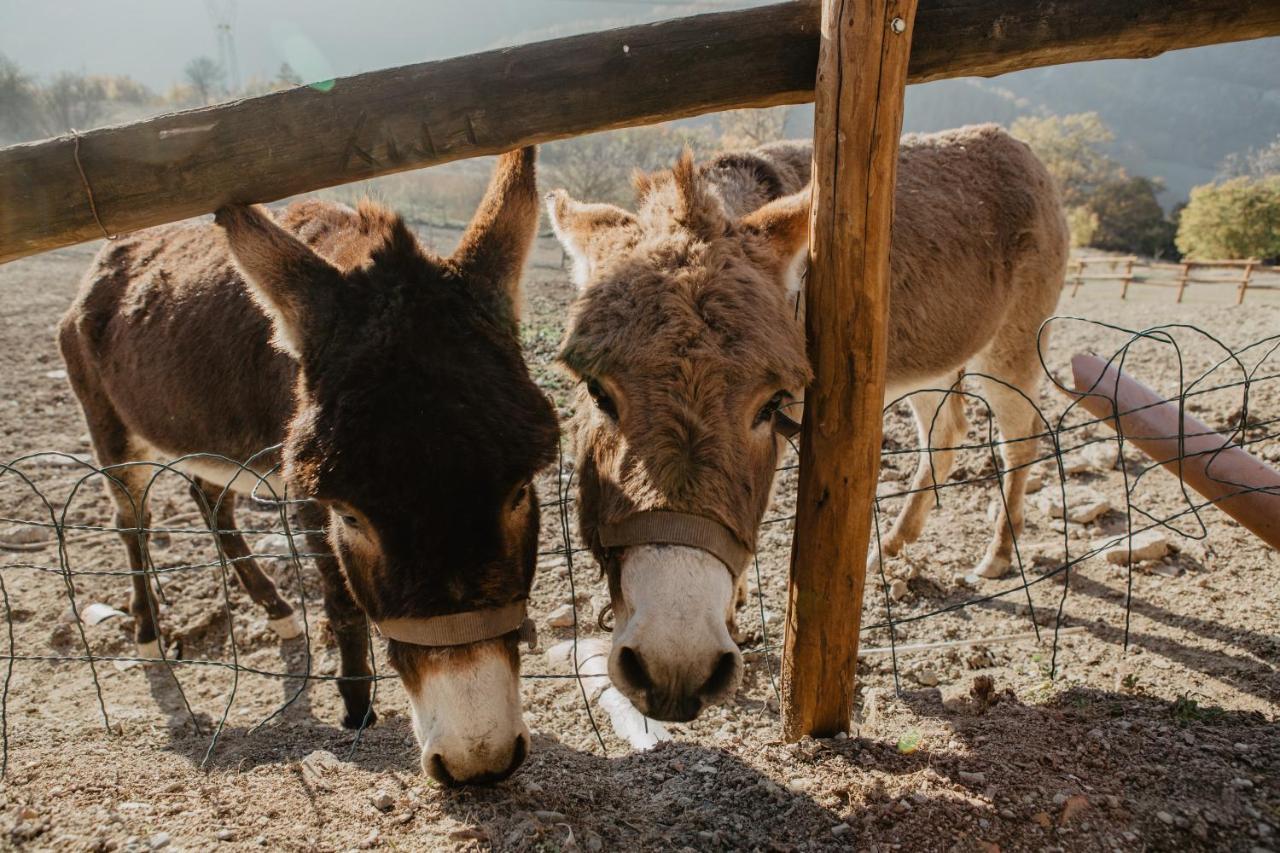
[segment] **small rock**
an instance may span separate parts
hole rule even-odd
[[[166,832],[157,832],[148,839],[148,845],[151,850],[161,850],[169,846],[171,842],[170,835]]]
[[[286,562],[292,559],[292,554],[289,537],[279,533],[272,533],[261,536],[254,544],[254,554],[263,558]],[[299,546],[299,551],[306,550]]]
[[[1075,523],[1087,524],[1102,516],[1111,509],[1111,502],[1096,490],[1088,488],[1071,488],[1068,493],[1065,514],[1068,520]],[[1052,518],[1064,518],[1064,508],[1061,491],[1052,489],[1045,492],[1040,502],[1041,508]]]
[[[1238,777],[1233,779],[1231,783],[1233,787],[1244,789],[1250,789],[1254,787],[1252,780],[1242,777]]]
[[[940,679],[937,673],[931,668],[925,667],[915,671],[913,674],[914,679],[923,686],[928,687],[932,687],[939,684]]]
[[[697,763],[691,768],[693,772],[705,775],[714,775],[718,772],[716,768],[706,763]]]
[[[1118,442],[1113,439],[1109,438],[1104,440],[1096,441],[1081,449],[1081,453],[1093,469],[1102,472],[1114,470],[1119,462],[1120,456]]]
[[[1156,818],[1167,825],[1173,825],[1174,821],[1174,817],[1169,813],[1165,811],[1157,811]]]
[[[548,823],[561,822],[566,821],[566,816],[562,813],[551,810],[538,810],[533,813],[538,820]]]
[[[449,833],[450,840],[464,841],[468,841],[472,840],[481,842],[485,842],[489,840],[488,834],[483,828],[477,827],[468,827],[456,830]]]
[[[851,827],[846,823],[840,823],[831,827],[831,833],[837,837],[841,837],[850,831]]]
[[[556,628],[568,628],[574,626],[576,619],[574,604],[564,604],[554,610],[549,616],[547,621],[550,626]]]
[[[981,772],[976,772],[958,771],[958,778],[963,782],[970,785],[981,785],[985,784],[985,775]]]
[[[380,839],[380,835],[378,830],[374,829],[358,845],[360,849],[371,849],[379,845]]]
[[[236,830],[228,828],[219,829],[215,834],[216,838],[221,841],[232,841],[236,839],[237,835]]]
[[[47,528],[30,525],[13,525],[0,532],[0,544],[17,545],[35,544],[46,541],[51,538]]]
[[[1037,473],[1032,473],[1027,476],[1025,491],[1026,494],[1033,494],[1039,492],[1043,487],[1043,479],[1041,475]]]
[[[908,595],[910,590],[907,581],[900,579],[894,579],[890,586],[890,596],[895,601],[900,601]]]
[[[386,812],[391,810],[394,806],[395,802],[393,797],[385,790],[379,789],[372,794],[371,801],[374,807],[381,811]]]
[[[788,781],[786,786],[788,790],[794,793],[805,793],[812,785],[814,780],[802,777],[797,777]]]
[[[1172,547],[1169,537],[1156,528],[1135,534],[1132,538],[1132,558],[1134,563],[1159,560],[1168,555]],[[1103,557],[1110,563],[1121,566],[1128,565],[1130,549],[1128,538],[1103,551]]]
[[[1088,808],[1089,804],[1088,799],[1082,795],[1073,795],[1067,799],[1063,805],[1063,809],[1059,821],[1059,825],[1064,825]]]

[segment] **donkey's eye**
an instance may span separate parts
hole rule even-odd
[[[790,399],[790,394],[784,391],[779,391],[760,409],[756,416],[753,426],[758,426],[765,423],[771,422],[776,414],[780,411],[781,407]]]
[[[527,482],[517,488],[512,497],[511,506],[514,510],[524,504],[529,499],[531,492],[531,483]]]
[[[339,513],[339,518],[346,527],[357,528],[361,526],[359,520],[355,515],[343,513]]]
[[[598,409],[610,418],[616,421],[618,417],[616,406],[614,402],[603,389],[596,380],[587,380],[587,387],[588,392]]]

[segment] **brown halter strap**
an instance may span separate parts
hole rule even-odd
[[[597,533],[601,546],[608,549],[650,544],[680,545],[697,548],[709,552],[722,562],[735,580],[741,575],[754,551],[743,545],[734,532],[720,522],[703,516],[667,510],[646,510],[631,514],[618,523],[598,526]],[[789,440],[800,433],[799,423],[779,411],[774,413],[772,427],[777,434]]]
[[[633,513],[617,524],[603,525],[598,528],[599,541],[604,548],[618,548],[648,544],[682,545],[707,551],[719,559],[735,579],[741,574],[753,552],[741,543],[737,537],[729,528],[717,521],[701,516],[665,510],[650,510]]]
[[[401,617],[372,622],[375,629],[384,638],[415,645],[439,647],[457,646],[496,638],[516,630],[531,649],[537,644],[535,625],[527,616],[527,601],[521,600],[498,608],[477,610],[431,617]]]

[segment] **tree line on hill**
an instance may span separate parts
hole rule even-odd
[[[1159,178],[1130,174],[1105,152],[1115,137],[1095,112],[1072,115],[1023,117],[1014,120],[1009,132],[1026,143],[1040,156],[1059,185],[1074,245],[1167,259],[1210,259],[1255,258],[1273,262],[1280,260],[1280,135],[1269,145],[1226,158],[1215,181],[1192,188],[1188,202],[1177,205],[1167,217],[1157,198],[1164,188]]]

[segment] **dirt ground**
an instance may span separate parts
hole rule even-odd
[[[869,580],[863,625],[883,622],[891,606],[897,646],[968,640],[975,644],[897,654],[898,692],[891,655],[872,652],[861,661],[857,736],[789,745],[781,741],[776,686],[796,471],[784,470],[742,623],[754,629],[744,686],[735,700],[688,725],[667,726],[674,739],[639,753],[618,737],[598,703],[588,713],[579,684],[542,651],[525,654],[524,700],[535,749],[520,773],[492,789],[442,791],[420,773],[404,696],[395,678],[378,682],[378,724],[357,736],[339,727],[339,701],[332,684],[278,675],[311,671],[332,675],[337,657],[324,641],[317,581],[309,566],[268,561],[290,600],[304,600],[311,639],[280,643],[239,588],[226,593],[208,532],[201,535],[179,477],[160,477],[153,507],[156,525],[175,529],[152,543],[153,558],[166,578],[162,628],[185,660],[171,670],[72,658],[131,654],[127,617],[80,628],[68,619],[68,589],[56,546],[32,523],[58,513],[67,523],[66,565],[76,571],[121,571],[126,561],[110,520],[103,489],[75,459],[41,455],[0,473],[0,529],[26,523],[37,541],[0,555],[14,661],[4,701],[8,770],[0,787],[0,847],[26,850],[267,849],[302,850],[387,849],[1138,850],[1280,850],[1280,638],[1280,566],[1273,551],[1212,507],[1193,514],[1175,479],[1160,469],[1136,478],[1142,456],[1126,450],[1126,473],[1093,463],[1065,479],[1070,504],[1094,489],[1114,505],[1093,523],[1062,526],[1040,505],[1058,486],[1056,469],[1046,466],[1019,545],[1031,583],[966,580],[990,533],[991,483],[958,483],[990,472],[989,449],[967,450],[920,542],[884,565],[891,597],[878,577]],[[41,452],[88,453],[84,424],[61,370],[52,332],[95,248],[86,245],[0,266],[0,460]],[[1061,313],[1135,328],[1191,323],[1236,348],[1280,333],[1280,302],[1259,297],[1238,309],[1227,293],[1191,292],[1186,305],[1135,286],[1127,302],[1094,286],[1062,304]],[[544,553],[532,603],[546,650],[574,633],[548,624],[548,614],[578,597],[580,638],[601,638],[595,613],[606,593],[589,554],[574,554],[570,574],[555,497],[569,469],[542,477]],[[554,242],[542,238],[527,276],[526,347],[542,383],[568,413],[568,383],[551,365],[571,292]],[[1140,527],[1146,514],[1172,520],[1174,553],[1130,570],[1093,556],[1069,572],[1053,573],[1069,543],[1073,558],[1126,527],[1126,504]],[[881,526],[886,531],[914,464],[915,435],[903,407],[888,418]],[[1114,353],[1127,336],[1091,322],[1056,322],[1046,364],[1059,375],[1076,352]],[[1268,459],[1279,459],[1280,379],[1258,379],[1249,389],[1250,440]],[[1127,369],[1164,392],[1177,393],[1180,373],[1170,345],[1148,340],[1133,347]],[[81,573],[73,581],[78,603],[127,607],[128,582],[122,577]],[[1209,385],[1280,373],[1280,357],[1259,346],[1213,372]],[[1208,339],[1181,328],[1183,386],[1225,356]],[[1191,398],[1191,410],[1219,428],[1239,417],[1240,386]],[[239,518],[259,552],[278,552],[279,514],[245,504]],[[889,630],[874,627],[862,636],[864,649],[888,646]],[[1046,384],[1042,403],[1056,418],[1065,401]],[[972,401],[973,441],[984,440],[987,424]],[[992,640],[1032,632],[1038,622],[1042,639]],[[1109,435],[1095,428],[1070,430],[1063,436]],[[1052,642],[1060,602],[1062,635]]]

